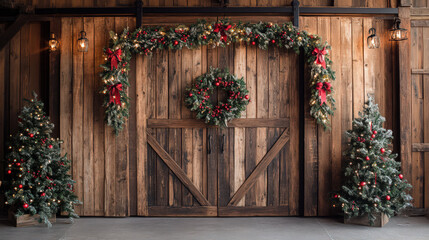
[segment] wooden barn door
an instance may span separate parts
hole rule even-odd
[[[225,48],[172,51],[157,52],[152,58],[144,58],[142,66],[147,83],[147,179],[148,191],[147,196],[149,216],[278,216],[297,215],[299,191],[298,128],[298,82],[297,57],[292,53],[272,48],[268,50],[260,50],[255,47],[233,46]],[[251,101],[241,118],[231,121],[227,128],[210,127],[198,120],[183,104],[185,89],[196,77],[207,71],[210,66],[228,69],[246,81]],[[213,101],[222,101],[224,97],[223,92],[219,91],[212,96]]]

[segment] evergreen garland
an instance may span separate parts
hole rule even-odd
[[[66,155],[62,156],[60,146],[63,142],[50,136],[54,127],[45,114],[43,110],[43,103],[37,99],[37,95],[33,92],[34,98],[26,101],[30,104],[24,107],[18,118],[18,134],[11,136],[9,147],[10,152],[6,155],[6,167],[5,188],[6,204],[10,206],[17,217],[25,214],[40,215],[39,221],[51,226],[49,218],[54,215],[59,211],[68,214],[70,220],[78,217],[73,208],[73,204],[80,204],[73,190],[73,185],[75,182],[70,175],[70,161]]]
[[[225,127],[227,126],[227,122],[235,118],[239,118],[241,116],[241,112],[245,110],[246,106],[250,101],[246,87],[246,84],[243,78],[238,79],[235,75],[230,74],[227,70],[223,70],[211,67],[209,72],[200,76],[195,79],[195,83],[189,88],[186,89],[185,103],[191,111],[196,111],[197,113],[196,117],[199,119],[203,119],[207,124]],[[213,105],[210,100],[210,95],[212,95],[215,88],[221,89],[225,91],[227,97],[225,102],[220,101],[218,105],[214,106]]]
[[[270,46],[294,50],[298,54],[302,49],[310,69],[310,79],[307,84],[310,89],[310,113],[320,125],[327,129],[330,123],[329,117],[335,109],[335,101],[331,93],[331,80],[335,80],[335,73],[332,69],[328,51],[331,47],[319,37],[297,29],[289,22],[282,24],[277,24],[261,22],[255,24],[249,23],[233,23],[226,19],[208,23],[202,19],[191,26],[179,25],[171,27],[155,26],[147,26],[131,31],[127,28],[120,34],[110,32],[111,42],[105,50],[105,63],[101,65],[103,69],[101,76],[104,83],[101,91],[105,96],[104,106],[106,115],[105,120],[107,124],[113,128],[116,135],[121,131],[129,113],[129,100],[126,91],[129,86],[128,78],[129,64],[132,53],[150,55],[157,50],[171,49],[178,50],[184,48],[195,49],[205,45],[215,47],[219,46],[223,47],[233,44],[244,44],[266,49]]]
[[[411,187],[399,170],[401,163],[394,160],[398,155],[387,149],[393,140],[392,131],[384,129],[382,125],[385,121],[385,117],[381,116],[377,104],[375,104],[373,98],[370,96],[365,105],[363,112],[359,113],[360,118],[353,119],[352,130],[346,131],[346,135],[350,138],[349,148],[345,151],[345,163],[344,169],[345,181],[340,191],[333,195],[333,206],[341,209],[346,217],[350,217],[361,216],[367,213],[372,226],[375,219],[375,213],[385,213],[389,218],[403,209],[412,206],[410,202],[412,198],[407,192]]]

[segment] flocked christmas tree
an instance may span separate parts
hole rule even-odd
[[[7,203],[18,216],[25,214],[40,214],[40,220],[39,221],[51,226],[48,218],[55,214],[59,211],[63,213],[67,213],[71,220],[77,217],[72,205],[80,203],[73,191],[73,186],[74,182],[69,174],[70,168],[70,163],[66,155],[62,157],[60,145],[62,141],[51,137],[52,130],[54,126],[45,115],[43,108],[43,103],[37,99],[37,95],[33,93],[34,99],[27,101],[29,104],[23,108],[18,119],[18,133],[11,137],[9,147],[10,152],[6,157],[6,188],[5,192]]]
[[[367,213],[371,226],[376,218],[375,213],[385,213],[389,218],[406,207],[410,207],[412,198],[407,192],[411,187],[399,170],[401,165],[400,162],[394,161],[398,154],[394,154],[388,148],[391,143],[393,138],[391,130],[384,129],[382,125],[385,121],[385,117],[381,116],[377,104],[375,104],[373,98],[369,96],[369,100],[365,104],[363,111],[359,113],[360,118],[353,119],[352,129],[345,133],[350,139],[349,147],[345,152],[344,172],[345,180],[341,190],[333,196],[334,206],[340,208],[346,217],[352,217],[361,216]]]

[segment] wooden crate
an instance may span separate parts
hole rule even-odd
[[[365,214],[365,215],[357,217],[354,217],[350,218],[344,217],[344,223],[347,224],[354,224],[358,225],[371,226],[368,219],[368,214]],[[382,213],[376,213],[375,215],[376,217],[373,227],[382,227],[389,221],[389,217],[386,214]]]
[[[9,211],[8,218],[12,225],[16,227],[20,227],[31,226],[41,224],[39,221],[40,216],[37,214],[35,215],[25,214],[18,217],[16,217],[14,213],[11,211]],[[54,215],[48,220],[52,223],[55,223],[56,221],[56,216]]]

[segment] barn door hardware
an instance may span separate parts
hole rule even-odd
[[[224,153],[224,148],[225,138],[225,134],[223,134],[221,138],[221,142],[220,147],[221,153]]]

